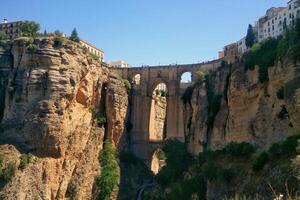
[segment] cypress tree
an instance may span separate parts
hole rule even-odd
[[[250,48],[254,45],[255,41],[255,37],[252,25],[250,24],[249,24],[247,32],[246,39],[245,38],[246,42],[246,46],[249,48]]]
[[[69,39],[75,42],[79,42],[80,41],[76,28],[74,28]]]

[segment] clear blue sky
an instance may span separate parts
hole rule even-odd
[[[58,29],[68,34],[76,27],[80,36],[105,51],[105,61],[111,60],[122,59],[135,66],[178,63],[191,63],[209,60],[217,58],[217,53],[224,45],[236,41],[246,34],[247,26],[265,13],[266,9],[273,6],[286,6],[287,0],[1,0],[1,6],[0,18],[6,18],[10,21],[19,20],[35,20],[41,24],[41,32],[45,29],[49,32]]]

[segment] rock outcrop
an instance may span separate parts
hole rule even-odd
[[[53,38],[39,38],[32,41],[26,38],[20,38],[9,44],[1,45],[0,50],[0,115],[1,125],[0,140],[1,144],[9,144],[15,146],[20,153],[31,153],[34,157],[25,169],[17,170],[16,173],[3,189],[1,194],[3,199],[91,199],[97,191],[95,181],[100,172],[100,168],[98,159],[106,129],[97,126],[94,112],[107,97],[106,109],[107,123],[110,128],[108,134],[112,135],[117,144],[123,132],[126,118],[126,112],[128,103],[124,100],[128,99],[125,87],[115,76],[111,76],[107,68],[87,55],[77,44],[67,41],[61,47],[53,43]],[[109,82],[107,96],[103,95],[103,86]],[[121,95],[122,99],[118,99],[117,95]],[[29,48],[34,45],[36,49]],[[121,92],[117,94],[116,90]]]
[[[289,62],[281,63],[269,68],[269,81],[264,83],[260,83],[258,77],[258,66],[252,71],[245,71],[241,62],[234,65],[225,65],[219,68],[214,72],[207,75],[206,86],[202,85],[195,88],[191,99],[191,104],[186,104],[184,115],[185,123],[188,130],[188,146],[191,153],[197,154],[202,150],[205,145],[213,149],[220,149],[227,143],[234,141],[238,142],[245,141],[258,145],[262,147],[267,147],[271,144],[300,131],[299,99],[299,90],[300,86],[299,79],[299,63],[295,64]],[[213,119],[211,130],[208,126],[211,122],[209,110],[210,105],[217,109]],[[218,103],[207,95],[219,96],[220,98]],[[281,98],[279,92],[283,92]]]

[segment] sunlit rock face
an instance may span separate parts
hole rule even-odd
[[[192,95],[191,104],[185,105],[184,114],[184,119],[186,123],[191,120],[188,128],[188,147],[191,153],[196,154],[203,150],[204,145],[214,149],[220,149],[226,144],[232,141],[240,142],[245,141],[253,143],[263,147],[267,147],[271,144],[300,131],[299,98],[300,79],[299,70],[300,64],[287,61],[269,68],[269,81],[261,84],[258,79],[258,69],[251,71],[245,71],[243,65],[238,63],[231,67],[227,66],[218,68],[215,72],[207,76],[206,85],[202,85],[195,88]],[[214,118],[214,122],[210,131],[207,130],[208,120],[208,108],[210,103],[207,96],[209,92],[221,96],[217,113]],[[282,88],[284,91],[284,98],[278,98],[278,92]]]
[[[123,82],[108,71],[110,70],[91,58],[75,43],[67,42],[62,47],[54,47],[53,38],[36,38],[32,43],[37,46],[37,51],[29,51],[28,44],[32,42],[27,38],[21,38],[0,47],[0,116],[1,123],[0,138],[1,144],[12,145],[7,151],[11,150],[10,156],[15,155],[17,161],[20,153],[33,153],[33,159],[24,170],[17,170],[15,175],[2,190],[2,199],[91,199],[95,192],[95,181],[100,172],[99,161],[99,153],[101,149],[105,131],[104,127],[99,127],[95,120],[94,111],[99,110],[101,102],[108,98],[104,112],[108,118],[107,123],[110,128],[111,139],[117,146],[124,131],[128,97]],[[108,89],[104,96],[103,93],[105,84]],[[16,166],[20,164],[15,161]]]

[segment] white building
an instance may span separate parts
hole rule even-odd
[[[123,68],[127,68],[131,67],[128,63],[122,60],[118,60],[116,61],[112,61],[108,62],[109,66],[112,67]]]
[[[264,39],[264,38],[271,37],[276,38],[284,33],[285,30],[293,25],[294,25],[295,21],[297,17],[300,17],[300,0],[290,0],[288,3],[287,7],[282,7],[274,8],[274,7],[267,10],[266,15],[262,17],[258,20],[257,26],[258,36],[258,41],[260,41]]]
[[[246,42],[246,37],[243,37],[243,38],[238,41],[237,40],[238,52],[240,54],[242,54],[246,52],[248,48],[247,49]]]
[[[104,54],[103,50],[98,48],[91,44],[87,42],[82,39],[80,39],[80,44],[87,49],[88,52],[99,57],[99,60],[102,62],[104,59]]]

